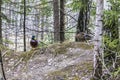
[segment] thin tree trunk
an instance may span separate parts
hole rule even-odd
[[[41,18],[41,32],[42,30],[41,35],[41,39],[43,42],[44,36],[44,15],[42,15]]]
[[[53,0],[53,4],[54,18],[54,42],[56,42],[60,41],[60,30],[59,17],[59,3],[58,5],[59,1],[57,0]]]
[[[18,34],[18,30],[17,19],[18,16],[14,16],[17,18],[15,18],[16,20],[15,24],[16,28],[15,35],[15,49],[17,52],[17,42],[18,42],[17,38]]]
[[[120,45],[120,18],[118,21],[118,28],[119,34],[118,32],[119,38],[119,47]]]
[[[39,15],[35,15],[35,23],[36,21],[35,25],[38,31],[39,29],[40,19]],[[40,39],[39,38],[39,32],[36,32],[36,40]],[[36,13],[39,13],[41,11],[37,10],[36,9]]]
[[[103,13],[103,0],[97,0],[97,4],[96,15],[96,21],[95,34],[94,41],[95,39],[94,44],[94,75],[93,73],[94,80],[100,80],[102,75],[102,58],[101,60],[103,51],[102,48],[102,33],[103,21],[102,23],[103,17],[102,19]]]
[[[65,38],[64,33],[65,35],[64,28],[65,30],[65,25],[64,20],[65,22],[64,18],[65,20],[64,9],[65,5],[64,4],[65,0],[60,0],[60,41],[61,43],[64,42]]]
[[[0,80],[6,80],[4,69],[2,57],[2,53],[0,49]],[[0,16],[0,46],[2,46],[2,16]],[[1,13],[2,0],[0,0],[0,15]]]
[[[8,47],[8,40],[7,42],[8,38],[8,32],[6,31],[8,31],[6,28],[5,32],[5,47]],[[6,3],[5,8],[7,8],[8,4],[7,5]],[[5,26],[7,28],[8,25],[6,23]],[[7,10],[5,10],[5,13],[7,13]]]
[[[23,26],[23,30],[24,34],[23,32],[24,38],[24,51],[26,51],[26,27],[25,29],[26,25],[25,26],[26,22],[26,0],[24,0],[24,17]]]

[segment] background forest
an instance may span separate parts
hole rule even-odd
[[[43,49],[47,47],[52,44],[58,45],[56,44],[59,43],[64,46],[63,42],[76,42],[78,46],[78,44],[84,42],[84,44],[93,45],[92,49],[94,50],[94,54],[93,71],[92,78],[88,79],[89,80],[119,80],[120,78],[120,21],[119,17],[120,11],[120,0],[0,0],[0,54],[1,70],[0,72],[4,79],[7,80],[5,76],[5,73],[3,69],[5,64],[4,63],[4,55],[6,55],[12,51],[17,54],[17,53],[22,52],[20,53],[32,51],[31,50],[30,41],[32,36],[34,35],[39,44],[38,45],[38,49]],[[83,79],[75,78],[71,80],[85,80],[87,79]],[[60,50],[58,53],[63,51]],[[62,80],[60,79],[54,79],[57,80]]]

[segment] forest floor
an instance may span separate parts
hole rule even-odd
[[[24,52],[19,52],[15,53],[11,51],[12,52],[7,52],[4,56],[4,63],[7,80],[90,80],[91,76],[92,76],[93,66],[93,50],[92,48],[93,46],[86,44],[88,43],[82,42],[66,42],[68,43],[58,44],[58,43],[51,45],[46,48],[39,49],[33,49],[30,51],[23,53]]]

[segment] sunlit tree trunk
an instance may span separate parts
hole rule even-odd
[[[60,30],[59,17],[59,0],[53,0],[53,5],[54,19],[54,42],[56,42],[60,41]]]
[[[95,39],[94,44],[94,75],[93,73],[94,80],[101,80],[102,72],[102,63],[101,58],[103,50],[102,49],[102,31],[103,23],[102,19],[103,21],[102,15],[103,17],[103,0],[97,0],[96,4],[97,2],[96,11],[96,21],[95,34],[94,41]]]

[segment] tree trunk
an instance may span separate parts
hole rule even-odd
[[[80,9],[78,18],[78,22],[76,30],[76,35],[80,34],[81,32],[85,32],[83,33],[87,32],[88,29],[87,24],[88,26],[89,17],[89,13],[88,15],[89,11],[89,4],[90,6],[89,2],[91,1],[87,0],[82,1],[84,0],[81,1],[81,3],[85,6],[81,6]],[[75,36],[75,41],[78,41],[79,42],[76,38]]]
[[[0,49],[0,80],[6,80],[4,69],[2,58],[2,51]],[[0,46],[2,46],[2,16],[0,15]],[[1,15],[1,12],[2,0],[0,0],[0,13]]]
[[[24,18],[23,25],[23,29],[24,41],[24,51],[26,51],[26,27],[25,29],[26,25],[26,0],[24,0]]]
[[[39,30],[40,18],[40,16],[39,15],[35,15],[35,18],[37,30]],[[36,40],[40,41],[39,40],[39,32],[36,32]],[[38,13],[41,12],[36,10],[37,14]]]
[[[59,42],[60,40],[60,30],[59,17],[59,3],[58,5],[59,1],[57,0],[53,0],[53,4],[54,18],[54,42]]]
[[[44,36],[44,15],[42,15],[41,18],[41,32],[42,30],[41,35],[41,39],[43,42]]]
[[[97,0],[97,5],[96,9],[97,7],[96,12],[96,21],[95,34],[94,41],[95,39],[94,44],[94,75],[93,73],[94,80],[100,80],[102,75],[102,59],[101,61],[102,55],[102,51],[103,53],[102,46],[102,33],[103,21],[102,23],[103,17],[102,19],[103,13],[103,0]]]
[[[81,32],[85,31],[84,30],[84,11],[82,7],[79,12],[78,22],[77,26],[77,30],[79,30]]]
[[[119,38],[119,47],[120,45],[120,18],[118,21],[118,31],[119,33],[118,32]]]
[[[16,17],[15,27],[16,25],[15,37],[15,48],[16,52],[17,50],[18,39],[17,41],[18,34],[18,28],[17,23],[17,19]],[[18,16],[17,15],[17,17],[18,17]]]
[[[65,25],[64,20],[65,22],[64,18],[65,20],[64,9],[65,5],[64,4],[65,0],[60,0],[60,41],[61,43],[64,42],[65,38],[64,33],[65,35],[64,28],[65,30]]]

